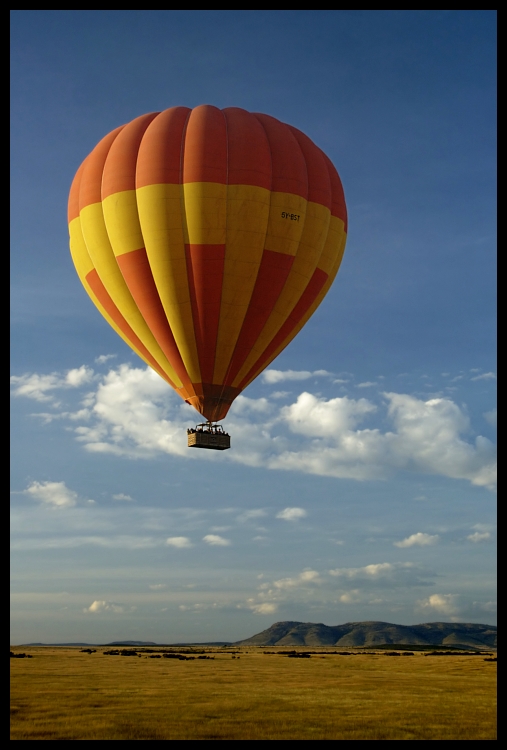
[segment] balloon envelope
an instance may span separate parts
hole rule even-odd
[[[84,161],[74,178],[69,197],[70,252],[82,284],[101,313],[128,345],[208,421],[224,419],[234,398],[286,347],[321,303],[339,269],[345,246],[347,227],[346,207],[340,178],[327,156],[302,132],[267,115],[232,108],[220,109],[204,104],[192,110],[181,106],[142,116],[106,135]]]

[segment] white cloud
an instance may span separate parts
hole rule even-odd
[[[471,378],[472,381],[485,380],[495,380],[497,376],[496,375],[496,374],[492,372],[488,372],[476,376]]]
[[[418,532],[411,535],[403,540],[399,542],[393,542],[394,546],[405,548],[415,546],[427,546],[436,544],[439,538],[439,535],[430,535],[426,533]]]
[[[361,577],[365,576],[372,577],[378,577],[390,573],[395,569],[395,565],[390,563],[381,563],[377,564],[372,564],[359,568],[341,568],[329,570],[329,574],[333,576],[339,577],[341,576],[349,578]]]
[[[11,376],[10,382],[14,387],[12,391],[13,395],[18,396],[22,396],[40,401],[51,401],[53,397],[49,396],[47,392],[55,389],[61,386],[61,379],[54,375],[48,375],[27,374],[20,376]]]
[[[360,592],[357,588],[353,590],[340,595],[339,599],[341,603],[348,604],[354,604],[360,602]]]
[[[490,533],[486,531],[487,532],[476,532],[472,534],[467,536],[467,539],[473,542],[474,543],[478,543],[484,541],[485,541],[491,538],[491,534]]]
[[[215,546],[228,546],[232,543],[228,540],[218,535],[209,534],[203,537],[203,541],[204,541],[210,545]]]
[[[412,463],[421,471],[470,481],[475,485],[493,487],[496,481],[496,469],[495,450],[492,442],[481,436],[477,437],[474,446],[460,439],[460,434],[470,429],[468,418],[455,403],[446,398],[431,399],[425,402],[411,396],[391,393],[385,393],[386,397],[389,401],[388,414],[397,430],[393,445],[396,457],[405,465]]]
[[[94,371],[90,368],[83,365],[81,367],[69,370],[65,377],[65,382],[67,386],[74,387],[79,387],[84,384],[89,382],[93,379]]]
[[[131,368],[127,365],[122,365],[115,370],[110,370],[102,379],[94,395],[93,413],[97,423],[91,427],[83,426],[76,429],[77,439],[85,444],[85,448],[92,452],[103,452],[134,457],[147,457],[162,452],[184,455],[187,451],[185,429],[188,420],[180,417],[173,421],[167,420],[167,403],[172,397],[172,392],[160,377],[149,368],[143,369]],[[192,411],[189,407],[179,402],[187,415]]]
[[[151,584],[150,586],[149,584],[149,589],[155,591],[162,590],[166,588],[166,584]]]
[[[296,595],[298,601],[310,599],[314,596],[315,586],[323,584],[323,580],[318,571],[308,569],[294,576],[279,579],[272,582],[264,582],[259,585],[257,598],[248,599],[247,606],[256,613],[261,614],[270,614],[277,610],[279,605],[280,601],[286,601]],[[263,576],[257,576],[260,580]]]
[[[463,439],[471,433],[470,423],[465,411],[448,397],[417,398],[408,394],[384,393],[385,402],[379,405],[366,398],[354,399],[346,397],[326,399],[303,391],[292,404],[281,406],[272,398],[250,399],[240,396],[231,410],[227,426],[233,437],[233,450],[217,455],[204,451],[189,451],[186,444],[186,428],[195,418],[192,408],[182,402],[155,372],[150,370],[122,365],[98,377],[95,390],[86,395],[86,411],[65,412],[65,419],[82,422],[72,430],[87,451],[137,458],[150,458],[161,453],[178,455],[189,460],[233,462],[249,466],[360,480],[384,479],[397,470],[433,474],[466,481],[493,489],[496,478],[495,446],[487,438]],[[14,379],[15,394],[33,398],[46,398],[47,391],[57,387],[68,388],[67,376],[54,375],[48,376],[24,376]],[[72,371],[71,382],[84,381],[92,371],[83,366]],[[364,426],[364,420],[374,419],[389,426],[383,430]],[[275,379],[296,372],[267,370]],[[308,375],[327,374],[327,371],[316,371]],[[303,379],[299,371],[296,379]]]
[[[277,611],[278,607],[277,603],[264,602],[257,604],[252,604],[249,608],[256,614],[266,615],[267,614],[272,614]]]
[[[64,376],[54,373],[48,375],[26,374],[19,376],[11,376],[10,381],[13,388],[12,392],[14,396],[22,396],[36,400],[41,402],[54,401],[54,396],[48,393],[57,389],[71,388],[75,388],[89,382],[93,379],[94,371],[83,364],[81,367],[69,370]]]
[[[33,481],[27,488],[24,493],[45,504],[50,506],[62,508],[67,507],[72,507],[76,505],[78,497],[77,493],[67,487],[64,482],[55,482],[45,481],[41,482]]]
[[[234,414],[240,415],[241,414],[246,414],[250,412],[255,412],[263,414],[271,411],[272,407],[267,398],[254,399],[239,395],[234,402]]]
[[[325,370],[307,371],[299,371],[289,370],[283,371],[272,369],[268,369],[262,374],[262,378],[265,383],[272,384],[284,381],[296,381],[305,380],[314,377],[331,377],[333,374]]]
[[[276,514],[276,518],[289,521],[296,521],[307,516],[307,512],[303,508],[293,507],[288,507]]]
[[[189,548],[193,546],[189,538],[182,536],[176,536],[174,537],[170,537],[166,540],[166,544],[173,547],[182,549],[183,548]]]
[[[451,594],[432,594],[426,599],[418,602],[419,607],[422,609],[432,609],[439,613],[449,616],[455,615],[458,612],[456,604],[457,595]]]
[[[378,384],[377,382],[367,381],[357,384],[356,388],[357,387],[360,388],[368,388],[374,386]]]
[[[366,588],[377,587],[419,586],[428,584],[428,579],[434,578],[435,574],[419,565],[408,562],[402,562],[390,563],[384,563],[370,564],[362,567],[354,568],[336,568],[328,571],[330,575],[339,579],[342,585],[348,581],[361,582]]]
[[[98,614],[105,612],[112,612],[118,614],[124,613],[125,609],[124,606],[113,602],[102,600],[95,600],[89,607],[84,609],[83,611]]]
[[[322,580],[318,572],[314,570],[307,570],[294,577],[290,577],[274,581],[272,585],[277,589],[288,589],[304,587],[310,584],[320,584]]]
[[[133,502],[133,498],[129,495],[127,495],[123,493],[117,493],[119,494],[115,494],[112,496],[114,500],[120,501],[124,501]]]
[[[116,358],[117,354],[111,354],[107,355],[102,355],[98,356],[95,360],[95,362],[99,364],[103,364],[112,359]]]
[[[376,411],[376,406],[365,399],[354,400],[347,397],[338,397],[330,400],[320,399],[306,392],[299,395],[296,403],[282,408],[281,414],[293,432],[314,437],[327,437],[336,436],[353,428],[365,415]]]

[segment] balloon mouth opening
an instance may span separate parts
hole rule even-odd
[[[186,402],[195,408],[197,412],[203,416],[209,423],[218,422],[225,418],[234,400],[240,394],[240,389],[230,386],[226,386],[211,384],[203,384],[201,394],[198,393],[185,399]]]

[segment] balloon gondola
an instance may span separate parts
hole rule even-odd
[[[143,115],[107,134],[82,163],[73,181],[69,198],[69,225],[71,257],[84,288],[103,316],[130,347],[212,425],[224,419],[235,398],[273,361],[298,333],[322,301],[337,274],[345,247],[347,227],[346,205],[340,178],[329,158],[302,132],[272,117],[235,108],[219,109],[208,104],[194,108],[178,107]]]
[[[187,428],[188,443],[188,447],[211,449],[218,450],[225,450],[230,448],[230,435],[224,431],[222,426],[208,421],[208,422],[199,424],[194,428]]]

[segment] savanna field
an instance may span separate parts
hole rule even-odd
[[[201,739],[330,740],[335,739],[496,740],[496,653],[458,654],[352,649],[347,653],[332,653],[335,649],[247,648],[132,648],[90,647],[87,651],[77,647],[12,647],[11,656],[25,653],[25,658],[11,658],[11,740],[134,740]]]

